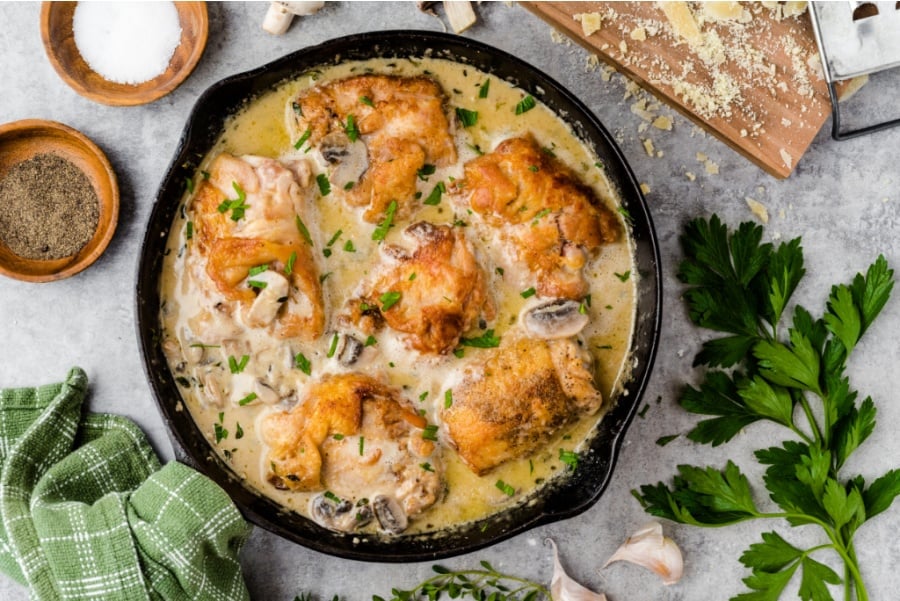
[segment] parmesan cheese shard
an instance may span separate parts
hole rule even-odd
[[[689,172],[685,172],[685,175],[689,181],[693,181],[692,182],[696,180],[696,176],[693,172],[687,171]]]
[[[574,15],[573,18],[577,20],[581,23],[584,36],[587,37],[600,30],[602,26],[602,15],[597,12],[593,12],[589,13],[582,13]]]
[[[712,1],[702,3],[703,13],[706,18],[712,21],[736,21],[740,23],[746,23],[750,21],[752,17],[749,11],[744,9],[738,1]]]
[[[654,156],[654,146],[652,140],[648,138],[643,140],[642,141],[643,146],[648,156]]]
[[[658,129],[666,131],[672,131],[672,122],[670,118],[666,116],[659,116],[652,122],[652,126]]]
[[[745,197],[745,200],[750,210],[763,224],[767,224],[769,220],[769,217],[767,209],[762,203],[750,197]]]
[[[847,81],[845,87],[838,93],[838,101],[842,102],[849,99],[857,92],[868,82],[869,76],[868,74],[853,78]]]
[[[640,189],[642,193],[642,194],[646,195],[650,193],[651,189],[649,185],[645,183],[641,183],[640,185]]]
[[[708,174],[713,175],[717,175],[719,172],[719,168],[718,164],[710,160],[706,160],[704,164],[705,169]]]
[[[642,27],[636,27],[630,31],[630,38],[634,40],[641,41],[646,40],[646,30]]]
[[[670,24],[677,37],[684,40],[693,48],[699,47],[703,43],[702,35],[691,11],[686,2],[678,1],[664,1],[657,2],[657,6],[662,10]]]
[[[779,151],[780,156],[784,164],[788,169],[792,169],[793,161],[792,157],[783,147]]]

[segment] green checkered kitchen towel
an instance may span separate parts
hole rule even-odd
[[[144,599],[234,601],[249,598],[236,557],[250,529],[225,493],[208,478],[175,461],[162,467],[141,430],[131,421],[117,415],[81,414],[88,379],[80,368],[72,368],[64,382],[39,387],[0,390],[0,570],[30,588],[33,600],[71,600],[136,601]]]

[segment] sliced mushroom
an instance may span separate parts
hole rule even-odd
[[[338,354],[337,354],[339,362],[345,367],[349,367],[356,363],[364,349],[364,344],[352,335],[343,333],[340,337]]]
[[[522,320],[527,331],[537,337],[547,339],[568,338],[576,335],[589,323],[589,316],[581,311],[581,304],[576,301],[565,299],[557,299],[526,310]]]
[[[278,1],[271,2],[263,22],[262,28],[269,33],[275,35],[283,35],[289,28],[294,16],[306,16],[314,14],[324,6],[324,1],[291,1],[287,2]]]
[[[254,391],[257,396],[256,398],[261,402],[268,405],[273,405],[279,402],[281,398],[277,391],[263,379],[259,378],[254,381]]]
[[[357,184],[368,168],[368,153],[366,145],[359,139],[351,142],[347,135],[342,132],[334,132],[323,138],[319,150],[324,160],[333,167],[330,177],[331,183],[336,187],[344,188],[349,184]]]
[[[311,502],[312,515],[317,522],[330,529],[345,532],[349,532],[364,526],[371,522],[373,516],[370,504],[354,503],[347,499],[343,499],[338,502],[334,501],[323,495],[317,495]]]
[[[202,396],[206,399],[207,403],[217,407],[222,407],[225,402],[225,395],[222,384],[216,376],[212,373],[208,373],[200,377]]]
[[[408,525],[408,519],[406,513],[395,498],[385,495],[377,495],[372,502],[374,513],[382,529],[393,534],[398,534],[404,531]]]
[[[252,327],[265,327],[273,321],[282,305],[287,299],[289,295],[289,282],[283,275],[273,270],[267,270],[253,276],[249,276],[249,280],[264,285],[246,313],[245,318],[246,323]]]

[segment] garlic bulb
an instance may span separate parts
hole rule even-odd
[[[622,560],[637,564],[652,570],[662,578],[665,585],[670,585],[679,581],[683,573],[683,559],[681,551],[675,542],[670,538],[663,536],[661,523],[656,522],[648,522],[624,542],[602,567],[608,566],[612,562]]]
[[[554,569],[551,581],[550,589],[552,601],[607,601],[607,597],[601,593],[596,593],[583,586],[567,575],[563,569],[559,560],[557,547],[554,541],[549,538],[545,540],[552,546],[554,555]]]

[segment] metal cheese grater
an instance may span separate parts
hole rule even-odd
[[[835,85],[839,81],[890,69],[900,66],[900,3],[892,0],[873,2],[838,1],[829,2],[819,1],[809,3],[811,18],[823,65],[832,105],[833,119],[832,137],[837,140],[845,139],[900,125],[900,118],[882,122],[845,132],[841,131],[840,110]]]

